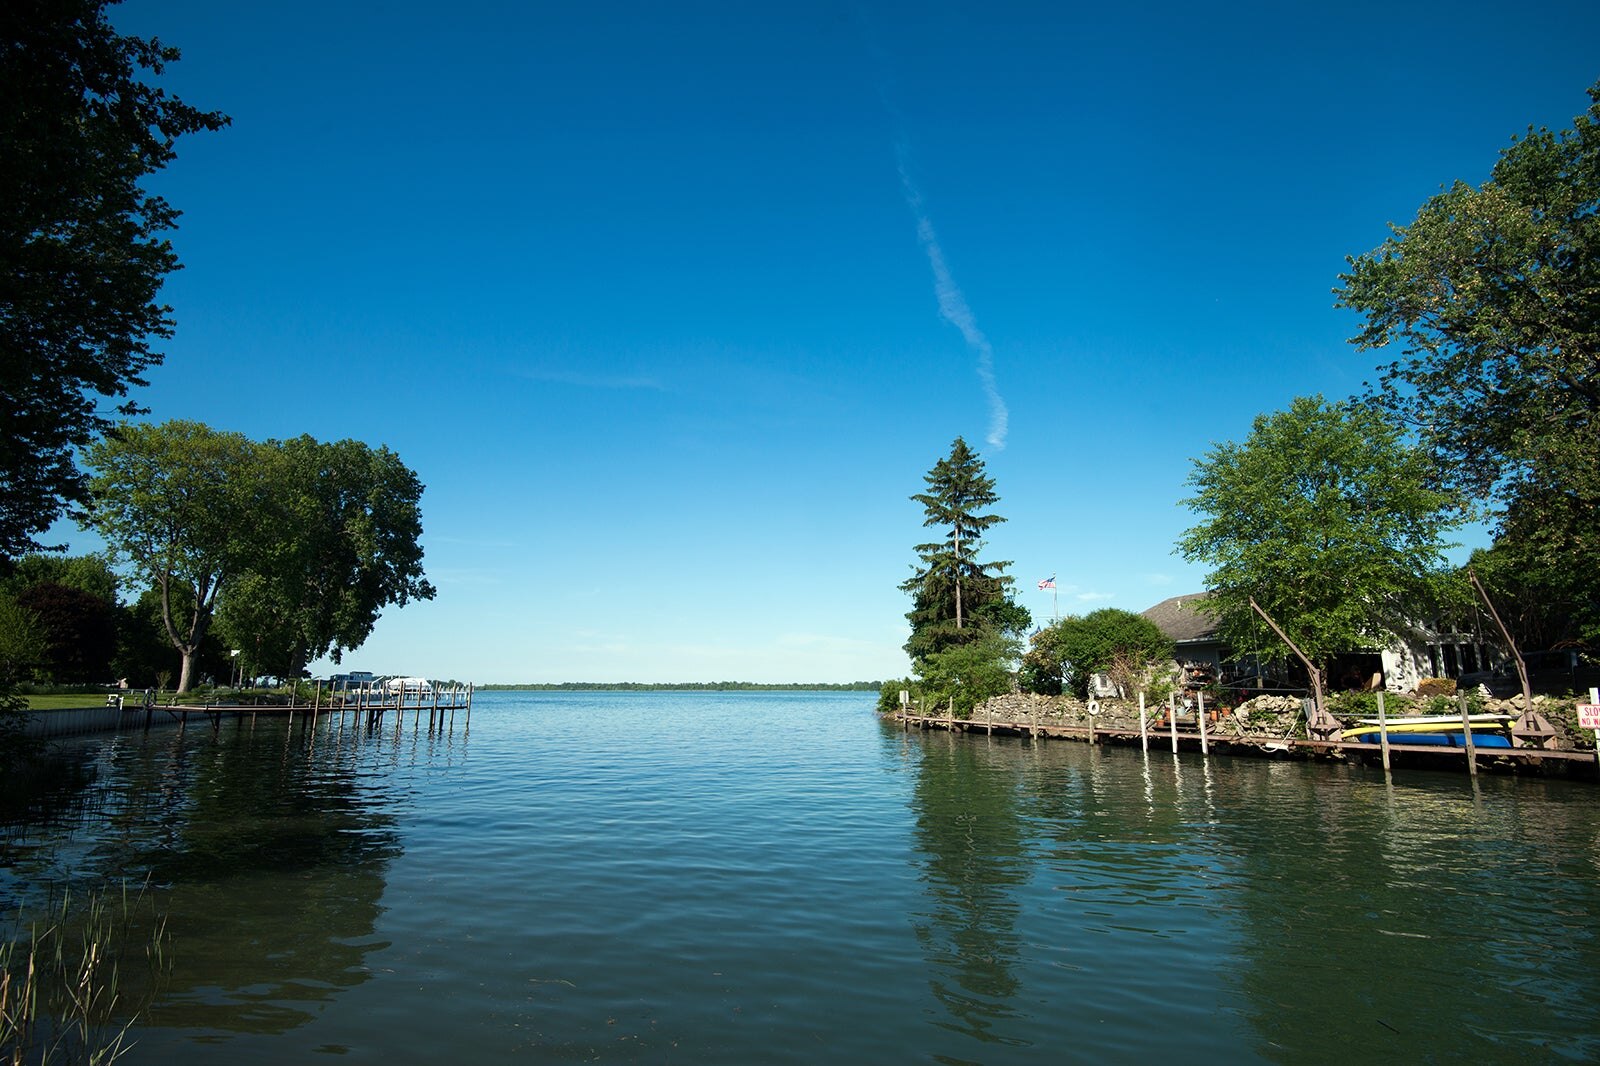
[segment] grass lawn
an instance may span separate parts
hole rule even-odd
[[[106,703],[105,694],[87,693],[68,694],[28,695],[24,697],[30,710],[45,710],[92,707],[103,707]],[[136,694],[129,693],[130,698]]]

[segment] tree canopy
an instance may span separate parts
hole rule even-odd
[[[54,581],[45,581],[30,586],[16,596],[16,603],[35,617],[43,646],[38,665],[40,672],[55,683],[105,683],[111,679],[111,664],[117,649],[117,606],[114,600]]]
[[[1500,589],[1575,600],[1580,614],[1565,635],[1600,639],[1600,537],[1593,518],[1600,509],[1600,86],[1599,82],[1588,91],[1592,103],[1569,130],[1530,129],[1501,152],[1488,180],[1477,188],[1459,181],[1423,204],[1415,219],[1370,253],[1353,259],[1336,292],[1341,303],[1366,317],[1354,343],[1362,350],[1399,346],[1402,354],[1387,364],[1369,399],[1404,420],[1434,457],[1440,482],[1499,505],[1495,551]]]
[[[123,426],[90,449],[87,462],[93,474],[91,520],[117,558],[129,561],[160,595],[164,628],[181,658],[178,692],[187,692],[192,679],[194,657],[209,630],[219,594],[244,557],[250,536],[262,526],[254,509],[259,498],[254,473],[257,446],[238,433],[222,432],[193,421],[173,421],[157,425]]]
[[[190,687],[195,657],[213,626],[246,656],[252,671],[296,676],[309,660],[328,653],[337,658],[366,641],[383,607],[435,596],[422,571],[420,480],[392,451],[349,440],[323,444],[308,436],[259,444],[194,422],[124,427],[90,450],[94,523],[118,558],[130,561],[158,594],[166,637],[182,657],[178,691]]]
[[[936,527],[941,539],[915,546],[919,559],[912,576],[900,586],[913,597],[913,609],[907,615],[913,629],[905,649],[915,662],[956,645],[980,639],[985,633],[1017,633],[1030,623],[1028,612],[1010,599],[1011,578],[1004,573],[1009,561],[982,562],[983,533],[1006,519],[985,510],[998,502],[994,479],[987,475],[982,458],[959,437],[953,441],[949,456],[939,460],[924,477],[928,490],[910,498],[924,507],[924,527]]]
[[[1022,672],[1025,689],[1052,696],[1066,691],[1086,699],[1091,675],[1105,672],[1126,693],[1139,685],[1148,666],[1173,658],[1174,644],[1156,625],[1144,616],[1116,608],[1102,608],[1082,616],[1069,616],[1055,622],[1035,635],[1023,660]]]
[[[329,654],[338,663],[344,651],[359,647],[370,634],[383,607],[435,596],[422,570],[421,482],[393,451],[350,440],[324,444],[304,435],[284,442],[269,442],[260,454],[261,507],[273,524],[293,535],[256,538],[220,605],[217,624],[237,646],[254,649],[257,668],[295,677],[309,660]]]
[[[1177,546],[1186,559],[1209,564],[1207,608],[1218,614],[1221,634],[1237,653],[1280,659],[1285,650],[1249,607],[1252,598],[1273,616],[1314,662],[1323,663],[1333,655],[1382,644],[1429,614],[1441,593],[1447,533],[1463,521],[1450,496],[1431,485],[1433,466],[1424,451],[1408,445],[1394,420],[1370,406],[1350,401],[1327,404],[1319,397],[1301,397],[1285,411],[1257,417],[1245,443],[1220,443],[1195,464],[1188,483],[1196,494],[1182,502],[1205,519],[1182,536]]]
[[[74,456],[111,425],[101,399],[123,397],[161,357],[150,345],[172,334],[171,309],[157,302],[163,278],[179,266],[165,232],[174,228],[178,212],[140,182],[172,161],[179,136],[227,124],[225,116],[195,109],[141,79],[180,57],[173,47],[117,34],[106,17],[104,0],[10,0],[0,18],[0,245],[0,402],[7,413],[6,432],[0,435],[0,558],[29,551],[67,503],[82,503],[87,485]]]
[[[1340,305],[1359,311],[1367,319],[1352,343],[1365,350],[1400,344],[1403,354],[1385,367],[1373,399],[1415,427],[1457,484],[1515,494],[1519,482],[1530,479],[1563,484],[1592,495],[1600,491],[1600,447],[1594,442],[1600,405],[1600,89],[1600,82],[1588,91],[1593,103],[1569,131],[1532,130],[1501,153],[1488,181],[1476,188],[1459,181],[1424,204],[1415,219],[1371,252],[1352,260],[1337,292]]]

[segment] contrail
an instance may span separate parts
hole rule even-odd
[[[1003,451],[1008,430],[1008,409],[995,383],[993,347],[978,326],[961,290],[952,276],[931,222],[924,208],[921,196],[909,173],[906,145],[901,141],[896,144],[897,163],[905,200],[915,219],[919,241],[928,257],[934,277],[936,295],[942,317],[958,329],[977,358],[977,372],[988,401],[990,416],[987,444]]]

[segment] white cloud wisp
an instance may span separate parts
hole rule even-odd
[[[1004,450],[1008,429],[1009,411],[998,389],[994,372],[994,356],[992,346],[980,329],[962,291],[953,278],[919,192],[909,173],[904,142],[896,145],[900,177],[905,200],[915,219],[918,238],[929,260],[934,278],[935,291],[941,316],[960,331],[968,347],[977,356],[977,373],[987,399],[990,417],[987,443],[998,450]]]

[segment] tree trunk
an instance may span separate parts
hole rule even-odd
[[[959,632],[963,627],[962,595],[961,580],[961,540],[959,528],[955,531],[955,587],[956,611],[955,616],[956,628]]]
[[[194,657],[196,648],[180,648],[181,664],[178,686],[176,690],[177,695],[187,693],[190,684]]]

